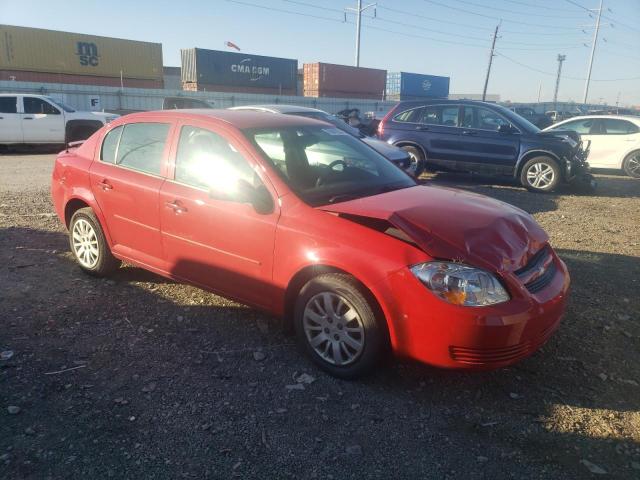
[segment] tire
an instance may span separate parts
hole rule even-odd
[[[410,166],[405,170],[407,173],[415,178],[419,178],[421,174],[425,171],[426,163],[426,159],[423,154],[421,150],[415,147],[411,146],[402,146],[401,149],[408,153],[411,160]]]
[[[633,178],[640,178],[640,150],[629,153],[625,158],[623,162],[623,169],[625,173],[629,176]]]
[[[97,218],[91,208],[83,208],[76,211],[72,216],[69,227],[69,240],[70,248],[76,260],[80,267],[85,273],[98,277],[103,277],[109,275],[119,268],[121,262],[113,256],[106,241],[103,231]]]
[[[384,357],[389,345],[388,334],[384,320],[375,301],[356,279],[348,274],[322,274],[312,279],[301,289],[296,302],[294,314],[294,323],[298,341],[306,353],[319,367],[335,377],[351,379],[367,374]],[[344,319],[345,314],[350,318]],[[332,316],[336,313],[341,315]]]
[[[520,175],[520,180],[522,185],[529,190],[533,192],[552,192],[557,186],[561,179],[561,171],[556,161],[550,157],[544,156],[538,156],[527,161],[522,168]]]

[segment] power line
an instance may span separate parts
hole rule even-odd
[[[538,13],[520,12],[518,11],[490,6],[492,11],[498,11],[505,12],[518,15],[522,15],[538,17],[554,18],[563,19],[575,19],[578,17],[574,16],[570,17],[566,16],[562,16],[543,14]],[[483,8],[487,8],[487,5],[480,4],[466,0],[455,0],[461,3],[466,4],[471,6]]]
[[[533,4],[519,1],[515,0],[503,0],[503,1],[514,4],[525,6],[532,8],[538,9],[541,8],[541,5]],[[558,9],[560,8],[544,6],[543,8],[546,10],[554,11],[558,11],[570,13],[574,11],[573,10],[567,9]]]
[[[500,20],[500,18],[493,16],[486,15],[481,13],[471,11],[453,6],[437,2],[433,0],[423,0],[423,1],[442,7],[447,8],[465,13],[474,15],[486,18],[493,20]],[[579,27],[567,27],[544,24],[537,24],[507,19],[502,19],[502,21],[517,24],[536,27],[545,28],[551,28],[563,30],[583,30]]]
[[[345,23],[343,20],[327,17],[305,13],[268,6],[251,3],[237,0],[225,0],[227,2],[261,9],[270,11],[274,11],[291,14],[323,20],[336,22],[341,23]]]
[[[640,32],[640,29],[631,26],[619,21],[619,20],[613,18],[606,15],[601,15],[603,19],[604,18],[619,25],[624,27],[635,31]],[[586,7],[572,0],[564,0],[567,2],[583,10],[593,13],[593,10]]]
[[[344,10],[337,9],[324,6],[317,5],[305,2],[292,0],[282,0],[282,1],[293,4],[319,9],[326,11],[330,11],[337,12],[343,15],[344,11]]]
[[[531,66],[518,61],[499,52],[495,52],[495,54],[506,59],[507,60],[522,67],[536,72],[542,74],[550,76],[556,76],[556,74],[551,72],[545,71]],[[597,82],[608,82],[623,81],[640,80],[640,77],[631,77],[629,78],[603,79],[593,79],[590,81]],[[564,76],[563,78],[574,80],[583,81],[587,79],[580,77]]]

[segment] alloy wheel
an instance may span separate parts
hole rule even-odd
[[[537,189],[545,189],[552,185],[555,179],[555,174],[553,168],[547,163],[540,162],[530,165],[526,174],[527,182],[533,187]]]
[[[80,264],[87,269],[91,269],[95,267],[99,259],[98,239],[94,228],[86,219],[80,218],[73,224],[72,235],[72,243],[74,252],[77,259]]]
[[[636,153],[627,160],[626,170],[629,175],[635,178],[640,178],[640,152]]]
[[[340,366],[351,364],[363,353],[365,340],[363,324],[359,314],[346,298],[334,292],[322,292],[312,297],[307,303],[303,316],[303,327],[307,340],[314,351],[318,355],[325,361],[333,365]]]

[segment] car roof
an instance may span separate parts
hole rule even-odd
[[[129,123],[136,120],[142,121],[150,116],[171,119],[192,120],[196,119],[201,120],[212,120],[227,123],[240,129],[313,125],[319,125],[326,126],[325,122],[302,117],[286,115],[274,115],[270,113],[247,110],[209,109],[174,109],[170,110],[165,110],[135,113],[124,116],[122,123]]]
[[[596,114],[591,115],[580,115],[572,117],[563,121],[558,123],[563,123],[577,120],[578,119],[615,119],[626,120],[631,121],[635,123],[640,124],[640,117],[632,115],[618,115]]]
[[[403,101],[399,102],[398,106],[418,106],[423,105],[446,104],[464,104],[468,105],[493,106],[501,106],[495,102],[485,102],[476,100],[454,99],[449,99],[443,98],[441,99],[436,99],[414,100]]]
[[[229,110],[259,110],[266,111],[272,113],[302,113],[306,112],[313,113],[327,113],[321,110],[313,108],[301,106],[284,104],[265,104],[261,105],[249,105],[234,107],[229,108]]]

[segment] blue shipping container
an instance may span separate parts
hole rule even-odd
[[[182,81],[206,84],[250,87],[296,89],[297,73],[297,60],[230,52],[193,48],[181,50],[182,64]]]
[[[387,79],[386,94],[388,98],[402,99],[421,98],[446,98],[449,93],[450,78],[448,77],[402,72],[388,72]]]

